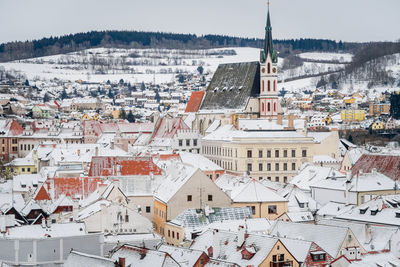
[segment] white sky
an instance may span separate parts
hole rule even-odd
[[[9,41],[38,39],[44,37],[96,30],[136,30],[204,34],[220,34],[244,37],[264,37],[264,29],[266,17],[266,0],[85,0],[0,0],[0,43]],[[350,41],[381,41],[388,40],[392,41],[400,39],[400,0],[271,0],[271,15],[273,30],[273,37],[278,39],[301,38],[321,38]]]

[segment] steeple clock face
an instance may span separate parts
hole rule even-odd
[[[277,72],[277,70],[274,66],[274,68],[272,68],[272,72],[275,73]]]
[[[265,73],[265,68],[264,67],[261,69],[262,73]]]

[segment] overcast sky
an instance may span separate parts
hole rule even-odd
[[[204,34],[222,34],[243,37],[263,37],[266,18],[266,0],[0,0],[0,43],[9,41],[38,39],[44,37],[96,30],[136,30]],[[323,38],[350,41],[369,41],[400,40],[400,0],[271,0],[271,15],[274,38]]]

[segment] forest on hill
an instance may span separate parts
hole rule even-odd
[[[157,48],[180,49],[205,49],[234,46],[237,47],[251,47],[262,48],[264,39],[234,37],[221,35],[207,35],[199,36],[192,34],[184,34],[153,32],[131,31],[91,31],[91,32],[71,34],[58,37],[43,38],[38,40],[28,41],[19,41],[0,44],[0,62],[53,55],[69,53],[91,48],[103,47],[126,48]],[[337,42],[332,40],[318,39],[292,39],[290,40],[275,40],[274,44],[282,57],[295,53],[300,52],[318,51],[323,52],[351,52],[358,48],[361,44],[355,43]]]

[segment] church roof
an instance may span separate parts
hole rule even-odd
[[[243,62],[241,63],[220,64],[213,77],[206,91],[206,94],[200,109],[203,110],[228,109],[245,109],[247,102],[250,97],[257,97],[260,91],[260,67],[259,62]]]

